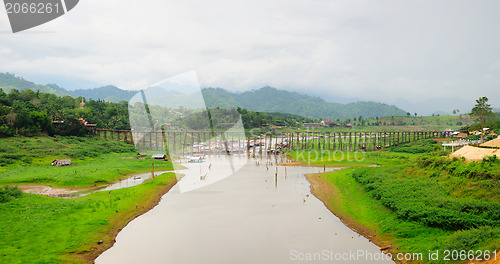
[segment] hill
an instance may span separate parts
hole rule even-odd
[[[369,117],[400,115],[404,115],[407,113],[396,106],[373,102],[355,102],[346,104],[327,102],[321,98],[298,93],[281,90],[270,87],[265,87],[258,90],[254,90],[241,93],[232,93],[220,88],[206,88],[202,91],[208,108],[217,106],[225,108],[233,107],[237,106],[257,111],[289,113],[303,116],[313,118],[344,119],[362,116]]]
[[[117,87],[112,85],[105,86],[91,89],[82,89],[71,91],[69,92],[71,96],[76,97],[82,96],[87,99],[91,98],[95,100],[104,100],[109,102],[113,102],[128,101],[134,95],[138,92],[136,91],[123,90]]]
[[[14,89],[16,89],[20,91],[29,89],[35,92],[39,91],[43,93],[52,93],[60,96],[69,95],[68,91],[54,84],[42,85],[31,82],[26,80],[22,77],[15,76],[14,74],[8,73],[0,73],[0,87],[3,91],[7,93]]]
[[[323,98],[278,89],[270,87],[264,87],[260,89],[237,93],[230,92],[221,88],[205,88],[201,90],[207,107],[235,108],[239,107],[255,111],[271,113],[288,113],[316,119],[344,119],[362,116],[366,118],[375,117],[405,115],[405,111],[393,105],[373,102],[356,102],[344,104],[340,103],[326,102]],[[74,97],[85,97],[86,99],[101,100],[112,102],[129,101],[138,91],[124,90],[112,85],[91,89],[69,91],[55,84],[39,85],[9,73],[0,73],[0,86],[7,94],[11,89],[24,90],[28,89],[45,93],[53,93],[59,96],[70,95]],[[182,96],[171,91],[154,92],[155,87],[151,87],[145,91],[160,95],[152,100],[161,104],[172,101],[177,105],[188,107],[193,104],[191,97],[184,95]]]
[[[23,78],[10,73],[0,73],[0,88],[7,93],[14,89],[21,91],[29,89],[35,92],[48,93],[52,93],[59,96],[69,95],[76,98],[81,96],[87,99],[102,100],[113,102],[127,101],[138,91],[133,91],[123,90],[115,86],[111,85],[90,89],[82,89],[71,91],[66,90],[66,89],[55,84],[45,84],[47,85],[36,84]]]

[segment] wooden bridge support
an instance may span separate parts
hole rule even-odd
[[[186,131],[182,132],[178,131],[138,131],[103,129],[95,129],[95,136],[103,139],[118,140],[132,143],[133,139],[139,140],[135,145],[141,149],[159,151],[166,149],[184,155],[192,155],[198,153],[209,154],[214,153],[241,152],[245,150],[253,155],[257,154],[262,155],[273,149],[275,150],[282,146],[287,146],[288,149],[299,150],[313,149],[318,150],[339,150],[344,151],[375,150],[399,145],[423,139],[442,137],[443,133],[436,131],[398,132],[313,132],[309,131],[303,132],[284,132],[280,134],[268,135],[261,133],[246,133],[244,137],[242,133],[232,132]]]

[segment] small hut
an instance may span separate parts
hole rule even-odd
[[[71,160],[69,159],[58,159],[54,160],[51,164],[53,166],[61,167],[62,166],[67,166],[71,165]]]

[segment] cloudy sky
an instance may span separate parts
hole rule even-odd
[[[195,70],[202,87],[220,87],[234,91],[257,89],[267,85],[282,89],[321,96],[330,101],[345,101],[368,100],[395,104],[409,111],[448,111],[457,108],[465,113],[479,96],[487,96],[495,108],[500,106],[500,1],[453,1],[313,0],[276,1],[272,0],[215,0],[211,1],[177,0],[143,0],[139,1],[117,0],[82,0],[76,7],[64,16],[43,25],[20,33],[12,34],[5,10],[0,13],[0,71],[14,73],[39,83],[57,83],[68,89],[93,88],[101,85],[112,84],[124,89],[142,89],[148,85],[180,73]]]

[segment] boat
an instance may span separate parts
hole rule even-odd
[[[195,163],[199,163],[204,162],[204,158],[200,156],[198,157],[192,157],[188,159],[188,162]]]

